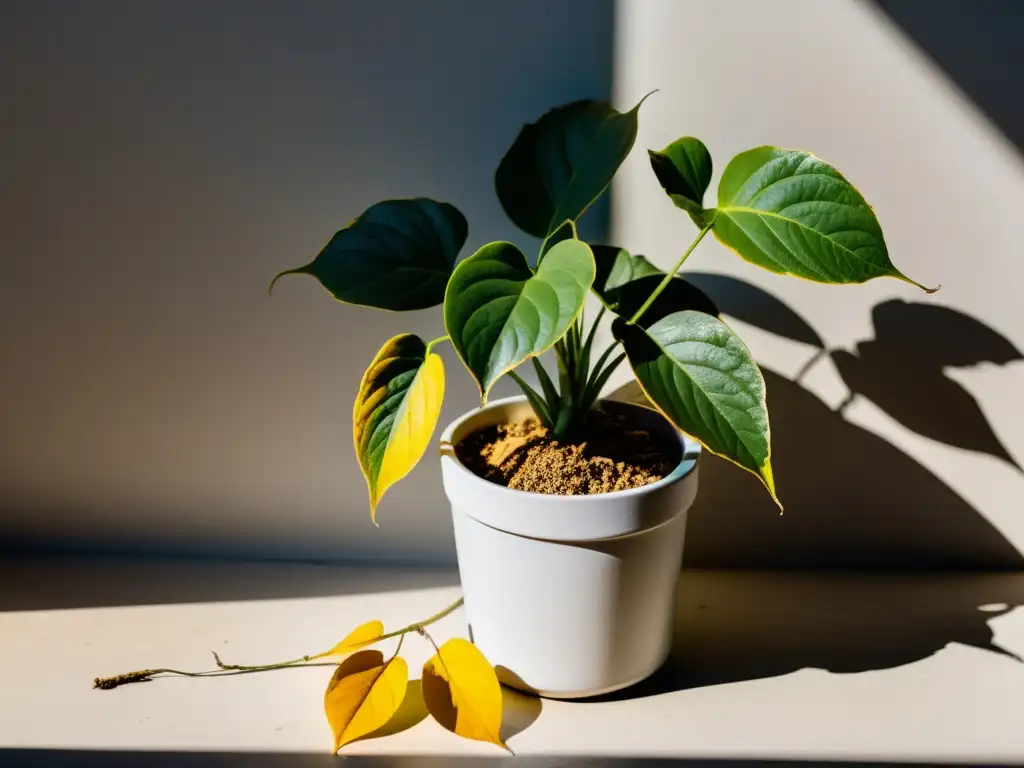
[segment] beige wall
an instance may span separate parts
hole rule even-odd
[[[310,260],[335,230],[378,199],[422,194],[453,202],[470,218],[469,249],[493,239],[518,237],[492,193],[492,172],[522,124],[564,100],[610,95],[612,2],[373,1],[59,2],[6,3],[0,28],[0,92],[4,93],[0,148],[0,328],[0,544],[248,552],[280,556],[453,558],[450,522],[433,456],[387,496],[373,528],[351,443],[350,409],[363,367],[387,337],[409,329],[429,338],[443,334],[440,313],[387,314],[334,304],[311,278],[282,280],[271,300],[265,289],[274,272]],[[472,384],[449,355],[449,392],[442,418],[451,419],[475,403]]]
[[[5,98],[0,151],[0,324],[0,545],[256,553],[281,557],[451,559],[450,527],[433,457],[390,494],[372,528],[350,442],[349,408],[363,366],[386,337],[405,329],[440,334],[440,314],[387,315],[334,304],[311,279],[292,278],[267,299],[265,285],[274,271],[309,259],[341,223],[379,198],[424,194],[452,201],[470,217],[470,248],[490,239],[519,238],[492,195],[491,171],[521,123],[563,100],[607,94],[610,78],[611,3],[335,2],[69,2],[10,3],[0,28],[0,82]],[[911,322],[886,325],[882,356],[864,357],[860,395],[839,413],[851,390],[827,357],[794,383],[815,348],[736,322],[767,373],[779,486],[788,513],[779,519],[755,482],[713,460],[706,461],[685,555],[692,565],[1019,565],[1024,542],[1024,474],[1003,458],[964,448],[965,444],[1024,460],[1024,362],[941,367],[966,348],[1000,357],[989,328],[1024,346],[1024,314],[1018,288],[1024,281],[1024,162],[958,92],[870,6],[848,1],[620,0],[616,36],[617,104],[630,104],[653,87],[662,89],[643,106],[640,140],[616,189],[616,241],[668,265],[692,238],[693,228],[657,188],[642,151],[690,133],[708,142],[719,173],[733,153],[764,142],[810,148],[845,172],[876,208],[897,265],[924,282],[945,285],[933,298],[892,281],[837,289],[761,273],[708,240],[693,257],[693,267],[753,281],[797,311],[829,347],[849,350],[876,335],[871,309],[888,298],[955,308],[979,322],[946,325],[937,344],[920,306],[911,307]],[[472,388],[451,355],[445,420],[473,405]]]
[[[735,152],[765,143],[807,148],[834,164],[858,186],[879,215],[894,263],[917,280],[945,286],[933,297],[890,279],[854,287],[827,287],[761,272],[707,239],[688,264],[694,269],[737,276],[766,290],[800,314],[829,347],[855,352],[857,342],[878,339],[856,358],[836,356],[853,370],[845,380],[826,356],[797,383],[793,381],[816,349],[740,322],[734,323],[766,369],[778,486],[788,512],[780,519],[754,480],[716,460],[705,462],[698,505],[691,520],[686,559],[692,565],[1020,565],[1024,542],[1024,474],[1014,463],[1024,462],[1024,365],[1007,342],[1024,347],[1024,215],[1024,159],[873,6],[847,0],[786,0],[766,4],[755,0],[621,0],[617,15],[616,99],[625,105],[653,88],[661,89],[643,108],[638,146],[657,148],[682,135],[697,135],[709,146],[717,167],[709,202],[721,171]],[[614,241],[668,267],[693,239],[694,227],[662,194],[642,153],[632,155],[613,192]],[[871,309],[889,299],[952,308],[970,317],[929,314],[929,306],[896,307],[875,329]],[[853,381],[861,394],[839,413]]]

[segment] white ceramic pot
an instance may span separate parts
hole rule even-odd
[[[496,401],[453,422],[441,435],[443,485],[452,507],[460,574],[471,638],[496,668],[503,683],[548,697],[569,698],[595,695],[627,687],[649,676],[666,660],[670,647],[687,512],[696,494],[700,445],[677,432],[656,411],[637,405],[607,402],[605,407],[628,410],[638,426],[670,434],[683,445],[683,461],[669,476],[642,488],[587,496],[556,496],[513,490],[479,477],[460,463],[452,447],[477,429],[527,416],[531,412],[523,396]]]

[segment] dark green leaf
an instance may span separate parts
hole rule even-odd
[[[713,212],[713,230],[717,239],[747,260],[776,273],[789,274],[824,283],[861,283],[876,277],[894,277],[924,288],[903,274],[891,263],[880,226],[872,210],[861,195],[838,171],[807,152],[768,147],[761,147],[736,155],[725,170],[718,190],[719,208]]]
[[[495,176],[496,192],[506,213],[515,224],[531,235],[544,238],[567,220],[576,221],[603,192],[632,147],[637,134],[637,114],[642,100],[631,111],[621,114],[605,102],[578,101],[551,110],[534,123],[525,125],[500,163]]]
[[[443,301],[446,287],[459,251],[465,242],[468,230],[465,218],[454,206],[424,198],[379,202],[335,235],[310,264],[280,273],[271,284],[271,291],[276,280],[287,274],[308,274],[314,276],[338,301],[390,310],[414,310],[438,305]]]
[[[712,159],[705,145],[698,139],[691,137],[684,137],[670,144],[660,151],[649,150],[649,156],[652,168],[662,187],[676,206],[688,212],[699,227],[704,227],[703,198],[712,175]]]
[[[711,451],[758,475],[776,500],[770,457],[769,427],[764,380],[758,367],[737,335],[717,317],[694,311],[684,311],[668,315],[644,328],[618,319],[613,323],[613,334],[623,345],[635,375],[649,398],[676,427],[695,438]]]
[[[578,315],[593,281],[595,268],[590,248],[580,240],[565,240],[551,249],[535,274],[531,271],[523,254],[515,245],[505,242],[489,243],[459,264],[449,282],[444,309],[446,329],[457,352],[476,380],[484,398],[497,379],[530,357],[541,354],[565,334]]]
[[[623,249],[612,246],[592,245],[596,266],[596,277],[594,283],[594,291],[602,303],[615,313],[628,319],[638,310],[664,278],[665,272],[652,264],[643,255],[633,255]],[[701,290],[681,277],[674,277],[644,315],[645,323],[650,323],[672,312],[690,309],[714,315],[718,314],[718,308]]]

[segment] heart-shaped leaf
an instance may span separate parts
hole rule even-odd
[[[404,698],[408,683],[408,665],[402,658],[394,657],[385,662],[382,652],[375,650],[363,650],[349,657],[337,668],[326,690],[324,702],[325,712],[334,736],[334,751],[351,742],[372,733],[386,724],[398,710]]]
[[[557,243],[548,253],[534,275],[522,252],[512,243],[496,242],[486,245],[458,265],[449,283],[444,308],[446,329],[458,354],[476,380],[484,402],[491,387],[500,377],[531,357],[540,355],[565,334],[580,312],[595,275],[594,259],[589,247],[579,240],[571,239]]]
[[[698,139],[691,137],[683,137],[670,144],[660,151],[648,150],[652,168],[661,185],[675,205],[690,214],[697,226],[704,227],[703,197],[712,177],[712,161],[711,156],[705,145]]]
[[[384,633],[383,623],[378,620],[374,620],[365,623],[356,628],[330,650],[322,654],[318,658],[335,655],[343,655],[348,654],[380,639]]]
[[[382,201],[371,207],[345,228],[336,233],[314,260],[307,265],[280,273],[271,284],[271,291],[278,278],[288,274],[308,274],[314,276],[334,297],[342,302],[396,311],[422,309],[440,304],[457,255],[465,242],[468,232],[466,219],[454,206],[424,198]]]
[[[605,102],[578,101],[551,110],[534,123],[525,125],[500,163],[495,176],[496,192],[505,212],[516,225],[531,235],[544,238],[567,220],[576,221],[604,191],[634,144],[637,132],[637,115],[642,101],[627,113],[620,113]]]
[[[631,254],[624,249],[605,245],[591,245],[597,270],[593,288],[600,301],[610,310],[628,320],[647,299],[665,276],[665,272],[648,261],[644,256]],[[644,324],[649,324],[671,313],[688,309],[717,315],[718,310],[714,303],[697,287],[681,277],[674,277],[644,314]]]
[[[502,717],[502,697],[500,685],[495,670],[476,646],[463,638],[453,638],[444,643],[423,667],[423,695],[428,711],[443,727],[465,738],[489,742],[508,749],[500,737]]]
[[[364,374],[353,410],[354,441],[356,453],[368,486],[372,520],[378,503],[388,488],[406,475],[422,457],[429,443],[437,422],[444,393],[445,382],[443,364],[439,355],[432,353],[420,337],[410,334],[402,334],[389,340],[377,354]]]
[[[613,335],[622,343],[634,372],[646,395],[676,427],[698,440],[709,450],[758,475],[777,503],[770,459],[770,435],[763,376],[742,341],[725,323],[711,315],[694,311],[684,311],[668,315],[645,327],[617,320],[613,323]]]
[[[713,212],[713,231],[718,240],[750,262],[777,273],[788,274],[823,283],[861,283],[876,277],[894,277],[933,292],[902,274],[890,261],[880,226],[872,210],[857,190],[835,169],[807,152],[766,146],[744,152],[734,157],[725,170],[719,186],[717,210]]]

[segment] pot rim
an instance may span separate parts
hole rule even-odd
[[[465,466],[457,456],[452,439],[456,431],[467,421],[486,411],[513,404],[527,403],[525,395],[518,395],[495,400],[465,413],[447,425],[440,436],[441,451],[442,457],[451,459],[453,468],[474,483],[481,483],[490,493],[501,492],[515,495],[520,498],[529,497],[548,499],[558,499],[560,503],[582,503],[603,500],[611,501],[650,494],[666,486],[679,482],[692,474],[703,451],[701,444],[676,428],[655,408],[636,403],[600,398],[600,401],[627,408],[636,408],[653,413],[665,421],[669,429],[675,432],[680,442],[682,454],[679,464],[666,476],[650,484],[635,488],[596,494],[570,495],[548,494],[509,488],[481,477]]]

